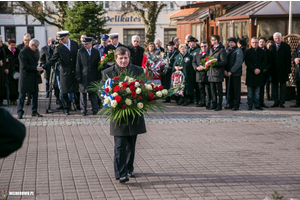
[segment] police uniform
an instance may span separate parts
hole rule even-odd
[[[100,44],[95,48],[99,51],[100,55],[100,59],[103,55],[105,50],[105,46],[104,46],[101,44]],[[105,41],[109,39],[109,36],[104,34],[102,35],[101,36],[101,40],[104,40]]]
[[[82,48],[78,50],[76,66],[76,73],[75,77],[79,83],[80,100],[80,104],[82,115],[85,116],[87,112],[87,93],[89,93],[89,98],[91,102],[93,115],[97,114],[99,110],[98,97],[96,93],[90,92],[88,91],[88,87],[90,86],[92,82],[99,81],[101,78],[101,74],[100,70],[97,69],[100,58],[100,54],[99,53],[96,49],[91,47],[90,49]],[[93,38],[91,37],[84,37],[83,40],[83,44],[87,44],[91,42]]]

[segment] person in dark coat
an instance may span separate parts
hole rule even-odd
[[[181,42],[180,38],[176,37],[173,39],[174,45],[175,43],[174,50],[179,52],[179,46]]]
[[[21,148],[26,135],[26,129],[24,125],[20,121],[16,119],[6,110],[0,107],[0,158],[4,158],[8,156],[15,151]]]
[[[271,52],[269,50],[271,45],[275,43],[274,42],[273,40],[268,40],[266,43],[266,48],[268,51],[266,53],[268,61],[269,67],[269,71],[268,69],[267,73],[269,77],[267,78],[266,85],[267,100],[270,101],[272,100],[271,95],[271,88],[270,90],[271,84],[271,77],[270,75],[271,61],[272,63],[271,58],[272,60],[271,56]],[[272,37],[273,39],[273,36]]]
[[[3,101],[6,97],[6,79],[8,71],[6,63],[6,57],[5,50],[7,47],[7,46],[3,44],[2,37],[1,35],[0,38],[0,106],[3,106]]]
[[[208,44],[206,41],[202,41],[200,45],[201,49],[201,50],[197,52],[195,56],[194,55],[192,64],[196,74],[195,79],[196,83],[198,84],[200,95],[200,100],[196,107],[202,107],[206,106],[206,107],[208,110],[211,106],[211,96],[210,85],[208,81],[207,71],[204,70],[205,63],[202,62],[202,59],[206,58],[209,53]]]
[[[260,48],[258,48],[258,40],[256,37],[252,37],[254,38],[251,38],[251,48],[247,50],[246,49],[245,59],[245,63],[247,67],[246,77],[247,93],[248,106],[248,110],[252,110],[253,105],[254,103],[255,108],[259,110],[263,110],[263,109],[260,105],[260,100],[259,102],[260,94],[260,87],[264,85],[263,78],[263,70],[265,69],[267,62],[267,60],[265,52]]]
[[[289,75],[291,72],[291,50],[290,46],[282,41],[282,38],[281,33],[277,32],[273,34],[273,39],[274,37],[275,44],[274,44],[270,46],[271,58],[272,62],[271,65],[270,72],[272,79],[272,98],[274,102],[274,104],[270,107],[276,107],[281,106],[279,107],[284,108],[285,99],[286,93],[286,83],[289,79]],[[278,87],[280,84],[280,99],[278,98],[279,94]]]
[[[189,105],[191,97],[192,96],[194,95],[194,88],[195,76],[195,72],[193,66],[192,67],[193,56],[187,53],[187,48],[185,44],[181,44],[179,47],[179,49],[180,53],[176,56],[173,66],[173,73],[175,70],[177,71],[181,70],[183,73],[185,77],[185,78],[184,99],[180,99],[177,105],[181,105],[183,102],[183,106],[185,106]]]
[[[175,45],[173,41],[170,41],[167,46],[166,56],[169,62],[169,68],[166,74],[161,76],[161,79],[162,85],[164,88],[165,89],[170,89],[171,85],[171,81],[172,71],[173,65],[176,57],[179,53],[179,52],[174,50],[174,45]],[[171,102],[171,97],[168,96],[163,102],[164,103]]]
[[[244,60],[244,56],[242,51],[241,49],[237,47],[237,42],[235,38],[232,37],[228,39],[228,43],[229,47],[226,51],[227,55],[227,63],[225,67],[226,87],[226,91],[228,98],[228,106],[224,108],[227,109],[231,109],[234,111],[238,110],[240,105],[241,93],[241,84],[242,68],[242,64]]]
[[[239,39],[237,43],[238,48],[240,48],[242,50],[244,58],[245,56],[245,55],[247,44],[245,39]]]
[[[83,40],[84,48],[79,49],[77,56],[76,73],[75,77],[79,83],[80,100],[81,112],[84,117],[87,113],[87,92],[89,95],[89,99],[91,102],[93,115],[95,115],[99,112],[98,96],[96,93],[88,91],[88,87],[91,86],[92,81],[93,82],[98,81],[101,79],[101,72],[98,68],[98,64],[100,59],[100,55],[97,49],[93,48],[92,47],[92,37],[85,37]]]
[[[19,90],[18,109],[17,114],[18,112],[18,119],[22,119],[24,113],[23,109],[26,93],[30,93],[32,97],[32,116],[43,117],[37,112],[38,106],[38,93],[39,89],[38,86],[41,74],[43,70],[43,68],[39,66],[38,67],[39,54],[34,53],[37,51],[39,45],[39,41],[37,39],[33,39],[29,42],[29,46],[22,49],[20,53],[19,54],[20,74],[19,83]]]
[[[14,79],[13,76],[15,72],[19,72],[19,61],[18,57],[20,50],[16,48],[16,42],[14,39],[10,39],[8,42],[9,47],[5,49],[6,59],[6,63],[8,71],[8,76],[9,86],[10,96],[9,100],[11,101],[10,105],[17,105],[17,100],[19,95],[18,92],[18,85],[19,81],[18,79]]]
[[[267,63],[264,69],[263,70],[263,86],[260,87],[260,106],[264,108],[269,108],[269,107],[265,105],[264,101],[264,97],[265,87],[268,80],[270,76],[269,71],[270,71],[271,55],[270,51],[266,48],[266,44],[267,40],[265,37],[259,37],[259,48],[261,48],[265,52],[267,59]]]
[[[211,38],[211,42],[212,46],[209,52],[209,56],[214,58],[217,59],[217,64],[209,69],[207,74],[208,76],[208,80],[210,83],[211,92],[212,96],[212,107],[209,109],[213,109],[216,111],[222,110],[223,90],[222,83],[224,79],[224,74],[225,66],[227,63],[227,55],[224,47],[220,41],[220,36],[218,35],[212,35]],[[219,98],[217,103],[217,93]]]
[[[134,35],[133,37],[132,35],[132,42],[128,47],[128,48],[130,51],[130,56],[131,54],[130,61],[131,63],[138,66],[142,66],[143,56],[144,52],[144,48],[140,46],[139,45],[140,41],[140,37],[138,35]]]
[[[162,42],[160,38],[156,38],[154,42],[155,44],[155,48],[160,52],[165,52],[163,47],[162,46]]]
[[[78,45],[78,49],[83,48],[84,48],[83,39],[83,38],[88,36],[85,35],[81,35],[80,40],[81,43]]]
[[[299,40],[299,44],[294,53],[293,54],[293,58],[295,69],[295,78],[297,91],[296,100],[296,104],[289,106],[292,107],[300,107],[300,38]]]
[[[76,66],[76,62],[78,50],[78,46],[77,42],[75,42],[69,39],[68,36],[69,31],[61,31],[57,33],[60,39],[60,43],[55,49],[52,57],[43,67],[45,69],[49,68],[55,64],[59,60],[61,66],[60,69],[60,79],[62,98],[63,110],[65,115],[71,115],[69,114],[71,103],[68,97],[68,93],[73,93],[76,106],[77,109],[80,110],[79,100],[80,94],[78,88],[78,83],[75,77]]]
[[[107,54],[108,54],[108,51],[112,50],[116,50],[117,47],[121,47],[122,46],[128,48],[128,47],[120,43],[118,39],[119,33],[113,33],[109,35],[109,39],[111,40],[111,44],[107,45],[105,48],[104,53]]]
[[[100,58],[103,56],[105,48],[107,45],[107,41],[108,43],[109,36],[105,34],[102,34],[101,37],[101,45],[100,43],[97,47],[93,47],[95,48],[99,51],[100,55]]]
[[[129,123],[127,124],[123,119],[120,125],[113,121],[110,122],[110,134],[114,136],[114,163],[115,177],[120,183],[124,183],[130,180],[128,177],[134,177],[134,167],[133,167],[135,152],[135,147],[138,134],[146,133],[146,128],[144,118],[143,116],[139,116],[135,118],[133,124],[131,123],[132,119],[132,115],[128,117]],[[115,56],[116,61],[115,65],[103,71],[103,82],[108,78],[113,78],[121,74],[125,70],[127,70],[129,74],[139,75],[145,72],[142,67],[137,66],[130,64],[129,60],[130,56],[130,52],[127,48],[123,47],[119,47],[116,49]]]
[[[48,40],[48,44],[45,46],[41,48],[40,55],[40,63],[43,65],[47,63],[50,57],[50,60],[53,54],[53,51],[51,47],[52,43],[53,40],[54,42],[54,38],[49,38]],[[44,73],[44,77],[46,80],[46,98],[50,97],[49,96],[49,83],[51,68],[48,68]]]

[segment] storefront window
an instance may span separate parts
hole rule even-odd
[[[176,29],[164,29],[164,46],[166,46],[171,39],[172,37],[176,37],[177,36],[177,32]]]
[[[283,20],[258,20],[257,23],[257,37],[263,36],[268,38],[268,37],[272,36],[275,32],[280,32],[284,37],[285,33],[285,21]]]
[[[249,23],[247,22],[242,22],[242,34],[241,38],[246,40],[247,46],[248,48],[249,40]]]
[[[295,18],[292,22],[292,34],[300,34],[300,19],[295,20]]]
[[[236,39],[240,39],[241,37],[240,33],[241,31],[241,23],[240,22],[236,22],[235,24],[234,22],[234,36]]]
[[[144,46],[145,40],[145,30],[143,29],[124,29],[124,36],[123,41],[125,46],[129,46],[132,43],[131,38],[134,35],[138,35],[140,38],[141,39],[139,44],[140,46]]]

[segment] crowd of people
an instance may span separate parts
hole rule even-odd
[[[227,105],[225,109],[239,110],[241,98],[241,88],[242,64],[246,64],[246,77],[248,110],[256,109],[261,110],[269,107],[264,103],[265,89],[269,100],[273,99],[274,103],[271,107],[284,107],[285,101],[286,83],[291,72],[291,47],[282,41],[281,32],[274,33],[273,38],[268,40],[264,37],[250,39],[250,48],[246,50],[247,44],[244,39],[237,39],[232,37],[227,39],[227,48],[221,43],[219,35],[212,35],[209,41],[199,41],[190,34],[185,37],[185,44],[181,44],[180,38],[174,38],[167,44],[165,50],[162,46],[162,41],[158,38],[148,44],[146,49],[140,46],[141,38],[137,35],[132,36],[132,42],[128,47],[119,42],[118,33],[107,35],[101,35],[101,41],[93,41],[93,38],[81,35],[80,44],[69,39],[67,31],[59,31],[58,35],[59,43],[52,38],[48,38],[48,44],[39,50],[39,41],[31,38],[29,33],[24,34],[23,43],[16,46],[16,42],[13,38],[8,40],[8,46],[4,45],[0,36],[0,64],[1,70],[0,74],[1,80],[0,104],[3,105],[3,99],[9,99],[11,105],[18,105],[18,119],[22,118],[24,112],[23,107],[27,95],[27,105],[32,104],[32,116],[43,117],[37,112],[38,102],[38,84],[42,83],[41,76],[42,72],[46,82],[46,98],[49,97],[50,74],[51,68],[55,70],[54,94],[56,98],[57,109],[61,109],[68,116],[73,103],[74,110],[81,110],[82,115],[87,115],[87,92],[92,105],[92,114],[97,114],[101,105],[99,97],[94,93],[90,92],[88,88],[92,82],[101,80],[102,73],[104,69],[111,67],[112,63],[109,63],[100,70],[97,70],[99,62],[103,56],[108,54],[109,50],[115,50],[119,47],[126,47],[130,53],[130,64],[146,68],[145,64],[150,57],[160,52],[164,52],[169,62],[170,69],[164,74],[154,78],[168,90],[171,86],[171,76],[174,71],[182,71],[185,77],[184,95],[175,98],[177,105],[187,106],[191,103],[195,103],[197,107],[205,107],[210,110],[222,111],[223,95],[223,83],[225,79]],[[296,75],[297,91],[300,90],[299,66],[300,54],[300,45],[292,56],[296,67]],[[209,56],[217,59],[217,64],[213,67],[206,71],[204,67],[203,59]],[[296,104],[291,107],[300,107],[300,96],[298,91]],[[167,97],[163,103],[171,102],[172,97]]]

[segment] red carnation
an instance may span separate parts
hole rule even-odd
[[[121,89],[120,88],[119,86],[115,86],[113,89],[113,92],[117,92]]]
[[[122,109],[126,109],[126,107],[128,106],[124,105],[123,104]]]
[[[106,93],[106,95],[109,91],[109,88],[105,88],[104,90]]]
[[[142,96],[138,96],[137,98],[138,100],[142,100],[143,99]]]
[[[116,96],[115,99],[117,102],[118,103],[122,100],[121,96]]]
[[[159,91],[159,87],[155,87],[154,89],[155,91]]]
[[[125,89],[127,86],[127,82],[123,82],[122,85],[123,86],[122,89]]]
[[[149,95],[149,99],[152,100],[155,98],[154,94],[151,92]]]
[[[208,58],[203,59],[206,61],[208,61]]]
[[[119,77],[119,76],[117,76],[113,78],[113,81],[117,82],[117,80],[118,82],[120,78]]]
[[[159,85],[159,90],[163,90],[163,86],[161,85]]]
[[[129,87],[131,91],[135,91],[135,87],[133,85]]]
[[[137,93],[136,95],[136,92],[132,92],[131,95],[132,98],[136,97]]]
[[[134,86],[135,84],[135,82],[132,82],[128,85],[130,86]]]

